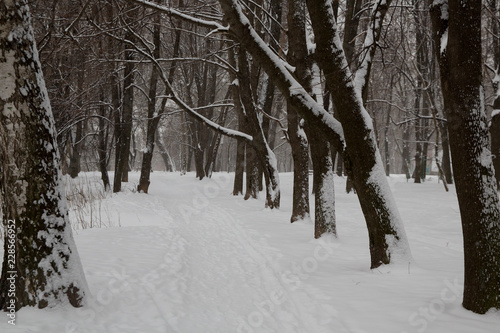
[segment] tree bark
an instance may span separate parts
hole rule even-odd
[[[451,152],[453,161],[453,169],[462,223],[464,243],[464,287],[463,306],[471,311],[482,314],[493,308],[500,309],[500,241],[500,213],[496,182],[489,144],[482,83],[481,25],[481,1],[455,2],[442,1],[431,3],[431,12],[436,48],[436,55],[439,61],[444,104],[447,118]],[[446,32],[448,40],[441,40]]]
[[[269,147],[263,131],[261,123],[256,110],[249,78],[250,76],[249,64],[245,50],[240,49],[238,56],[238,71],[239,93],[241,101],[253,139],[251,143],[251,150],[247,145],[247,174],[252,177],[251,182],[256,181],[256,184],[250,184],[257,187],[252,189],[252,191],[258,190],[259,176],[259,162],[263,169],[266,185],[266,207],[272,209],[279,208],[280,204],[280,191],[276,157],[273,152]],[[252,164],[255,160],[255,165],[251,165],[249,170],[249,159]],[[247,183],[249,179],[247,175]]]
[[[71,178],[76,178],[80,172],[81,166],[81,153],[83,146],[82,137],[83,139],[83,129],[84,121],[83,119],[78,122],[74,139],[72,143],[72,150],[70,158],[70,163],[69,167],[68,172]],[[84,89],[85,65],[85,57],[82,51],[78,57],[78,60],[82,67],[78,73],[78,89],[80,93],[77,103],[78,110],[77,115],[83,116],[82,108],[83,104],[83,98],[82,93]]]
[[[146,139],[146,150],[143,155],[142,161],[140,178],[137,190],[146,193],[148,193],[150,182],[150,175],[152,168],[152,160],[155,146],[157,129],[167,102],[166,98],[163,99],[158,111],[156,106],[157,98],[157,88],[159,76],[158,69],[155,65],[153,65],[150,80],[150,85],[148,97],[148,115]],[[154,60],[159,59],[161,55],[161,23],[161,16],[158,12],[155,19],[155,24],[153,32],[153,43],[155,48],[153,52],[153,56]],[[180,30],[175,31],[175,40],[173,50],[173,59],[177,58],[179,55],[180,43]],[[169,80],[172,80],[175,72],[176,61],[174,60],[171,64],[169,74]]]
[[[356,85],[352,78],[339,39],[336,23],[331,6],[328,1],[316,1],[308,0],[307,3],[315,35],[316,47],[316,60],[323,70],[325,77],[332,92],[332,97],[343,127],[347,147],[344,162],[348,164],[346,168],[356,190],[367,224],[370,242],[371,264],[372,269],[391,262],[391,257],[397,253],[405,260],[410,259],[410,252],[404,228],[387,181],[377,145],[371,120],[363,105],[362,92],[366,91],[366,82],[372,62],[368,60],[362,64],[365,76],[356,77]],[[373,57],[372,51],[367,50],[367,57]],[[375,27],[373,34],[378,27]]]
[[[292,151],[294,179],[293,186],[293,197],[291,223],[309,217],[309,145],[301,118],[290,103],[287,108],[288,130],[288,138]],[[299,0],[288,0],[288,29],[289,51],[287,55],[287,59],[291,65],[296,67],[295,75],[297,79],[307,90],[311,91],[311,61],[308,55],[305,30],[306,26],[305,3]],[[319,163],[322,161],[313,161],[313,163]]]
[[[450,151],[448,134],[448,130],[446,124],[445,124],[441,126],[442,140],[442,149],[443,153],[442,162],[442,167],[443,171],[447,184],[453,184],[452,167],[451,168],[452,163],[450,155]]]
[[[130,145],[131,143],[133,114],[134,98],[135,68],[135,66],[132,60],[134,60],[134,51],[125,49],[124,79],[123,88],[123,101],[121,122],[122,120],[121,129],[122,130],[121,137],[120,155],[121,157],[120,162],[122,165],[120,166],[121,172],[121,182],[128,182],[129,162]],[[127,32],[126,37],[127,40],[133,40],[134,36],[131,32]],[[115,175],[115,180],[117,179]]]
[[[99,133],[98,138],[99,142],[98,145],[99,169],[101,173],[101,178],[103,182],[104,190],[107,191],[110,189],[110,182],[108,173],[107,168],[107,161],[108,163],[107,154],[107,129],[110,127],[105,125],[106,113],[106,107],[102,102],[99,106],[99,122],[98,120],[99,128]],[[104,94],[101,89],[101,101],[104,101]]]
[[[2,159],[0,166],[0,188],[2,200],[2,220],[5,232],[4,253],[0,283],[0,309],[12,312],[26,306],[49,307],[68,303],[78,308],[84,304],[88,290],[71,229],[66,202],[64,198],[60,167],[60,157],[57,146],[55,125],[34,40],[29,11],[26,0],[3,1],[0,7],[0,45],[2,52],[0,59],[0,155]],[[13,294],[12,285],[16,286]]]

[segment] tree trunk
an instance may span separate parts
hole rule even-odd
[[[129,162],[130,145],[131,143],[133,114],[134,98],[135,66],[132,60],[134,60],[134,53],[130,50],[125,50],[125,62],[123,90],[122,125],[121,127],[122,131],[120,152],[121,158],[120,162],[122,163],[121,170],[121,182],[128,182]],[[131,32],[127,32],[126,37],[127,40],[133,40],[134,36]]]
[[[390,161],[389,140],[389,134],[390,116],[390,112],[391,110],[390,105],[387,110],[386,122],[384,130],[384,143],[385,163],[385,168],[386,176],[390,176]]]
[[[439,61],[444,104],[447,117],[450,145],[453,162],[453,171],[461,216],[464,242],[464,289],[463,306],[471,311],[482,314],[493,308],[500,309],[500,241],[500,213],[496,182],[489,144],[482,83],[481,25],[481,1],[458,2],[453,1],[432,2],[431,11],[435,43],[441,46],[436,48],[436,55]],[[447,44],[442,39],[442,35],[447,32]]]
[[[107,126],[105,126],[106,112],[106,105],[102,103],[99,106],[99,138],[98,136],[99,144],[98,142],[99,169],[101,173],[101,178],[103,182],[104,190],[107,191],[110,189],[110,182],[108,173],[107,168],[107,161],[108,163],[107,154]],[[104,101],[104,94],[101,89],[101,101]]]
[[[292,151],[292,155],[294,168],[293,200],[291,223],[309,217],[309,146],[304,127],[301,123],[301,118],[293,108],[293,105],[289,104],[287,108],[288,130],[288,137]],[[299,0],[288,0],[288,28],[289,50],[287,57],[290,64],[296,67],[295,75],[297,79],[307,90],[311,91],[311,62],[308,55],[305,30],[306,26],[305,3]]]
[[[160,119],[160,113],[156,108],[156,101],[158,77],[157,67],[153,66],[150,79],[148,99],[148,114],[146,140],[146,148],[143,154],[142,159],[141,172],[139,182],[137,189],[138,192],[148,193],[150,182],[150,174],[152,167],[152,159],[154,150],[155,136]],[[159,20],[157,18],[153,35],[154,43],[155,47],[154,54],[155,59],[160,58],[160,29]],[[163,105],[166,102],[162,101]]]
[[[491,147],[496,180],[497,182],[497,187],[500,186],[500,78],[499,74],[500,70],[500,42],[498,37],[500,28],[499,26],[498,5],[496,0],[488,1],[491,14],[490,22],[493,38],[492,49],[493,47],[493,56],[495,68],[495,76],[493,80],[493,87],[495,95],[493,103],[493,110],[491,116],[490,132],[491,140]]]
[[[255,150],[251,145],[247,144],[245,152],[246,153],[245,157],[246,165],[246,189],[245,193],[244,200],[247,200],[251,198],[255,199],[258,198],[259,190],[259,159],[257,158],[257,154]]]
[[[81,170],[81,153],[83,146],[82,140],[83,136],[84,119],[81,119],[77,124],[76,131],[74,139],[72,143],[72,149],[70,158],[70,162],[68,172],[71,178],[76,178]],[[85,56],[83,52],[79,52],[81,53],[77,56],[78,63],[80,63],[81,67],[78,73],[78,90],[80,94],[77,101],[77,111],[76,115],[83,118],[84,117],[83,108],[83,97],[85,73]]]
[[[443,152],[442,163],[442,167],[443,171],[447,184],[453,184],[452,167],[451,168],[452,163],[450,155],[450,151],[448,134],[448,130],[445,123],[441,126],[442,140],[442,148]]]
[[[174,162],[171,157],[167,149],[164,145],[162,141],[161,137],[158,132],[155,139],[156,144],[158,147],[158,151],[160,154],[162,158],[165,165],[165,170],[168,172],[174,172],[176,171],[176,167]]]
[[[156,135],[159,123],[167,102],[166,97],[161,101],[161,105],[158,111],[156,107],[157,97],[157,88],[159,76],[158,69],[153,64],[150,80],[150,84],[148,98],[148,115],[146,139],[146,150],[143,154],[140,178],[137,190],[140,192],[148,193],[150,182],[150,175],[152,168],[152,161],[154,150],[154,146],[156,139]],[[154,45],[153,58],[158,60],[161,56],[161,24],[161,15],[158,13],[155,17],[155,24],[153,32],[153,43]],[[173,58],[175,58],[179,55],[180,37],[180,30],[175,32],[175,39],[173,51]],[[170,81],[173,77],[176,63],[174,60],[171,65],[169,76]],[[167,94],[168,90],[164,93]]]
[[[26,0],[4,1],[0,6],[0,43],[2,50],[0,61],[0,151],[2,158],[0,168],[2,207],[2,221],[5,233],[4,244],[4,255],[0,283],[0,309],[13,313],[24,306],[50,307],[68,303],[78,308],[84,304],[88,289],[72,234],[59,166],[60,158],[57,146],[55,125],[36,48]]]
[[[404,228],[387,181],[379,152],[377,146],[373,128],[370,118],[363,105],[362,92],[366,91],[366,81],[370,66],[370,61],[363,64],[363,72],[356,80],[365,84],[355,86],[343,52],[340,45],[336,23],[331,6],[328,1],[316,1],[308,0],[307,3],[315,35],[316,47],[316,59],[323,70],[325,77],[332,92],[332,97],[343,127],[347,147],[344,162],[349,164],[346,168],[356,190],[367,224],[370,242],[371,264],[372,269],[391,262],[391,257],[397,254],[404,260],[410,260],[410,253]],[[372,51],[368,50],[365,57],[373,57]],[[380,26],[383,22],[377,21]],[[374,43],[377,38],[372,38]]]
[[[237,142],[235,169],[235,176],[233,190],[233,195],[237,196],[243,194],[243,180],[245,161],[245,142],[240,138]],[[242,127],[238,127],[240,131]]]
[[[273,152],[269,147],[262,128],[261,122],[258,116],[249,81],[250,74],[246,51],[240,50],[238,57],[238,69],[239,93],[241,101],[253,139],[251,143],[252,149],[250,151],[254,156],[249,161],[256,160],[256,165],[251,167],[256,171],[250,171],[251,177],[255,173],[258,191],[259,173],[259,161],[262,166],[266,184],[266,207],[273,209],[280,207],[280,196],[279,179],[277,167],[277,161]],[[249,152],[249,148],[247,145],[247,166],[248,167]],[[249,169],[247,168],[247,173],[249,173]]]
[[[324,138],[312,129],[310,127],[307,131],[308,138],[310,139],[310,146],[313,169],[313,177],[315,206],[315,238],[319,238],[326,233],[332,234],[336,236],[335,198],[334,187],[334,180],[333,165],[330,154],[330,145]]]
[[[302,220],[309,217],[309,147],[307,138],[303,128],[300,124],[300,118],[290,104],[287,111],[288,125],[288,136],[292,152],[294,177],[293,182],[293,196],[291,222]]]

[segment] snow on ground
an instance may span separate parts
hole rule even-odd
[[[265,194],[261,192],[261,199],[247,201],[231,195],[233,174],[219,173],[212,179],[196,180],[193,175],[153,172],[150,194],[135,193],[138,175],[134,172],[125,192],[108,196],[98,204],[87,203],[86,210],[71,214],[75,225],[75,238],[92,295],[89,305],[81,309],[63,308],[39,310],[27,307],[17,313],[17,326],[8,325],[6,315],[0,322],[0,332],[44,332],[134,333],[265,332],[357,333],[472,332],[500,332],[500,311],[477,315],[461,308],[463,273],[462,237],[456,196],[453,185],[447,194],[434,177],[423,184],[407,183],[405,177],[393,176],[388,179],[404,221],[415,262],[370,270],[367,231],[357,197],[344,191],[345,179],[336,177],[337,215],[339,239],[325,238],[313,240],[313,222],[305,221],[289,224],[293,174],[281,174],[282,207],[278,212],[264,209]],[[99,174],[87,174],[79,178],[81,182],[98,183]],[[108,226],[104,228],[82,229],[82,215],[89,222],[92,213],[92,225]]]

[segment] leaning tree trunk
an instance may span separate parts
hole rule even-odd
[[[269,147],[259,119],[253,98],[249,80],[250,74],[246,51],[241,48],[238,57],[238,80],[239,84],[241,101],[253,139],[251,143],[251,150],[247,145],[247,161],[249,158],[249,149],[256,156],[250,160],[256,160],[257,165],[252,165],[252,170],[248,170],[248,162],[247,165],[247,175],[250,171],[251,175],[256,177],[253,181],[257,180],[257,189],[258,191],[259,173],[258,162],[262,167],[266,184],[266,207],[273,209],[280,207],[280,196],[279,177],[277,167],[277,161],[273,151]]]
[[[409,260],[411,256],[404,228],[387,181],[379,150],[378,150],[373,127],[370,117],[363,105],[362,95],[366,92],[366,83],[373,56],[373,52],[368,49],[361,67],[362,72],[356,76],[356,85],[353,80],[340,44],[337,27],[332,8],[328,0],[316,1],[308,0],[307,3],[315,35],[316,47],[316,60],[325,73],[325,77],[332,92],[332,96],[343,127],[347,147],[345,156],[346,168],[356,190],[366,221],[369,235],[371,259],[371,267],[375,268],[381,265],[390,263],[394,255],[400,256],[400,260]],[[374,13],[375,21],[369,24],[374,26],[366,33],[371,36],[372,43],[376,43],[376,34],[382,23],[378,14]],[[374,44],[366,45],[372,48]]]
[[[0,169],[3,224],[5,233],[4,244],[4,255],[0,283],[0,309],[12,312],[26,306],[51,307],[61,303],[68,303],[76,307],[84,304],[88,289],[72,234],[59,166],[60,156],[57,148],[55,127],[31,26],[29,11],[26,0],[3,1],[0,7],[0,41],[2,52],[0,59],[0,152],[1,156]]]
[[[431,12],[437,56],[439,62],[444,103],[447,119],[451,153],[453,161],[453,171],[461,216],[464,242],[464,287],[463,306],[471,311],[483,314],[493,307],[500,310],[500,213],[495,174],[490,151],[482,81],[481,26],[481,1],[442,1],[432,3]],[[447,40],[441,39],[447,32]]]
[[[336,236],[335,200],[334,191],[333,168],[330,145],[323,135],[306,122],[304,127],[309,143],[313,168],[313,190],[315,201],[315,238],[319,238],[325,233],[330,233]],[[300,0],[289,0],[289,7],[289,58],[290,64],[296,68],[295,74],[298,80],[307,91],[312,92],[312,66],[311,61],[308,56],[308,52],[306,40],[306,12],[305,3]],[[305,155],[306,160],[302,160],[302,166],[301,175],[308,180],[308,155]],[[308,198],[308,181],[304,181],[307,187],[303,188],[302,196]],[[307,146],[302,148],[307,150]]]

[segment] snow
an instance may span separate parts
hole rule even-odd
[[[386,179],[384,167],[379,153],[376,154],[377,159],[368,179],[368,183],[379,191],[380,197],[384,199],[388,208],[388,211],[391,215],[392,228],[394,229],[399,237],[399,240],[391,235],[386,235],[386,239],[388,246],[388,251],[391,257],[391,262],[400,264],[401,263],[411,263],[413,260],[403,222],[399,213],[398,206],[394,200],[394,196]],[[387,238],[391,236],[391,240]]]
[[[82,308],[63,307],[52,309],[23,308],[18,313],[15,327],[8,324],[6,315],[0,322],[0,332],[90,332],[94,333],[161,332],[312,332],[403,333],[424,332],[485,333],[496,332],[500,324],[500,312],[491,311],[485,315],[477,315],[463,309],[461,305],[463,278],[463,246],[457,199],[453,184],[447,194],[434,176],[418,186],[406,180],[405,175],[391,176],[388,180],[403,219],[415,261],[408,265],[391,265],[371,270],[366,225],[356,196],[339,189],[336,194],[336,211],[339,239],[324,237],[318,240],[313,239],[314,224],[306,221],[289,224],[292,201],[292,173],[281,174],[282,203],[280,211],[263,209],[263,199],[245,201],[231,195],[234,174],[214,173],[213,179],[196,180],[192,172],[183,177],[176,173],[153,172],[151,176],[150,195],[134,192],[140,173],[131,173],[125,192],[109,195],[102,203],[115,227],[96,229],[75,229],[74,236],[92,295],[88,305]],[[345,189],[345,179],[335,176],[335,187]],[[91,181],[98,182],[101,174],[84,174]],[[72,220],[77,221],[72,210]]]
[[[266,43],[253,28],[248,19],[244,14],[242,9],[238,2],[234,0],[231,0],[232,4],[238,16],[238,19],[242,26],[249,31],[251,39],[258,48],[262,51],[268,63],[272,63],[279,71],[281,73],[289,88],[288,89],[291,96],[297,96],[308,109],[326,125],[340,137],[341,141],[344,141],[344,135],[342,125],[319,104],[315,101],[295,79],[283,62],[269,47]]]
[[[440,46],[440,54],[443,55],[446,51],[446,49],[448,41],[448,28],[447,28],[441,37]]]

